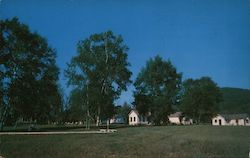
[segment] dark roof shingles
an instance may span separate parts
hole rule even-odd
[[[248,115],[246,114],[219,114],[227,120],[238,119],[244,119],[248,118]]]

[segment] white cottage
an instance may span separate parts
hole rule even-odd
[[[248,115],[246,114],[218,114],[217,116],[212,118],[212,125],[219,125],[217,126],[224,125],[235,125],[235,126],[239,125],[244,126],[250,126],[250,120]]]
[[[184,117],[182,113],[183,112],[176,112],[174,113],[169,115],[168,118],[170,123],[179,125],[181,124],[185,125],[189,125],[193,124],[193,120],[188,118],[189,117]]]
[[[175,124],[181,124],[181,119],[182,113],[180,112],[175,112],[177,113],[170,114],[168,117],[170,123]]]
[[[149,124],[148,120],[146,116],[139,115],[138,111],[134,109],[133,111],[132,109],[128,115],[129,117],[129,125],[138,125],[142,124],[146,125]]]

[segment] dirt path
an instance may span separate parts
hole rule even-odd
[[[49,132],[0,132],[0,135],[53,135],[57,134],[55,135],[60,134],[104,134],[113,133],[117,131],[115,130],[111,130],[107,131],[105,130],[102,130],[98,131],[65,131]]]

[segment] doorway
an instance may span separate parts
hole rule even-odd
[[[219,125],[221,125],[221,119],[219,119]]]

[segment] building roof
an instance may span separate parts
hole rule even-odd
[[[226,119],[226,120],[239,119],[245,119],[249,117],[248,114],[218,114],[220,115]]]
[[[169,117],[181,117],[182,116],[182,112],[176,112],[174,113],[169,115]]]
[[[134,111],[139,117],[139,113],[136,109],[132,109],[128,115],[129,115]]]

